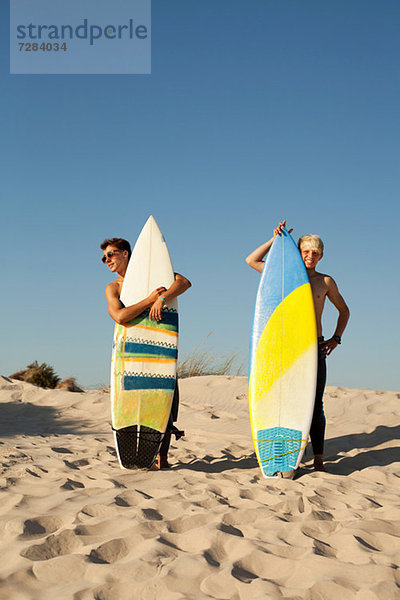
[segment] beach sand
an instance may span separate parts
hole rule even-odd
[[[132,600],[227,599],[388,600],[400,598],[400,393],[327,386],[324,399],[327,418],[326,465],[329,473],[312,472],[312,453],[309,448],[297,480],[263,479],[255,459],[249,425],[246,377],[208,376],[182,380],[179,427],[185,429],[186,437],[172,445],[170,455],[171,471],[121,471],[117,461],[110,427],[109,394],[98,391],[75,393],[59,390],[44,390],[25,383],[0,378],[0,454],[1,458],[0,495],[0,598],[10,600]]]

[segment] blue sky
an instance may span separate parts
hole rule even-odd
[[[99,244],[105,237],[122,236],[134,242],[148,216],[153,213],[167,239],[175,269],[191,279],[193,286],[180,300],[182,355],[203,343],[216,355],[236,353],[246,372],[251,322],[259,276],[243,262],[248,253],[271,236],[276,221],[286,218],[296,238],[305,233],[319,233],[327,246],[320,270],[333,275],[351,310],[351,319],[340,346],[328,360],[328,383],[337,385],[399,390],[398,262],[400,98],[400,3],[396,0],[279,0],[169,0],[152,0],[152,75],[9,75],[8,3],[0,3],[1,52],[0,57],[1,96],[0,189],[3,257],[2,273],[0,373],[7,375],[35,360],[53,365],[60,377],[75,376],[84,387],[108,382],[113,324],[106,312],[104,287],[113,277],[101,263]],[[326,338],[334,332],[336,311],[327,306],[324,324]]]

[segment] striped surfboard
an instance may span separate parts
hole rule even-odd
[[[151,467],[156,457],[168,423],[175,386],[176,377],[178,334],[178,320],[177,303],[175,298],[162,312],[162,320],[158,322],[149,319],[148,310],[131,321],[127,327],[115,324],[111,370],[111,406],[112,420],[117,452],[120,464],[122,468]],[[158,287],[163,286],[167,288],[174,282],[174,274],[168,250],[163,236],[154,218],[151,216],[141,231],[133,251],[124,280],[121,296],[121,300],[126,307],[142,300]]]
[[[295,243],[286,229],[276,237],[269,252],[261,277],[256,300],[251,339],[249,369],[249,405],[253,439],[258,462],[264,477],[272,477],[297,468],[307,445],[314,405],[317,369],[317,338],[315,314],[311,288],[306,269]]]

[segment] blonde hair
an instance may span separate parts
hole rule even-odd
[[[298,245],[299,250],[300,250],[303,243],[307,243],[311,248],[316,250],[322,254],[324,249],[324,245],[322,240],[321,239],[318,235],[311,234],[307,234],[299,238]]]

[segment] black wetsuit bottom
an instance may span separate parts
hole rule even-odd
[[[167,457],[171,440],[171,432],[173,425],[173,423],[177,420],[179,407],[179,393],[178,384],[176,380],[175,390],[172,404],[171,411],[165,434],[159,450],[159,455],[163,457]]]
[[[324,446],[324,441],[326,421],[323,408],[323,397],[326,381],[327,370],[326,367],[326,356],[318,347],[318,364],[317,379],[316,392],[313,416],[310,431],[310,436],[314,455],[319,454],[323,454]],[[318,342],[323,341],[322,337],[318,338]]]

